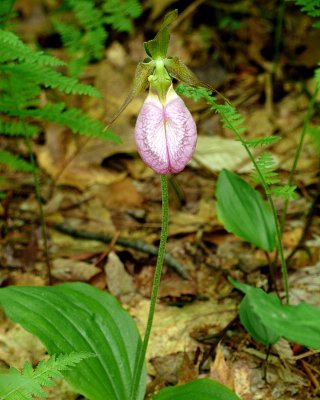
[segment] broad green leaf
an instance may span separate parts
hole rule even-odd
[[[225,169],[220,173],[217,185],[217,189],[216,193],[217,199],[217,211],[218,217],[226,229],[241,238],[253,244],[266,251],[272,251],[276,244],[276,230],[273,217],[272,212],[268,206],[263,200],[259,192],[252,188],[249,184],[236,174]]]
[[[291,341],[319,350],[320,348],[320,309],[307,303],[301,303],[298,305],[291,305],[281,304],[280,299],[273,294],[266,294],[262,289],[239,283],[231,279],[229,279],[234,286],[246,294],[240,305],[240,319],[246,330],[256,339],[266,344],[271,344],[276,342],[276,338],[283,337]]]
[[[140,346],[141,342],[137,329],[133,320],[117,301],[114,297],[89,285],[81,283],[69,283],[51,287],[9,287],[0,289],[0,302],[10,319],[20,324],[27,330],[39,338],[47,348],[50,354],[57,354],[87,351],[97,356],[85,360],[71,370],[62,372],[66,379],[81,393],[91,400],[126,400],[130,398],[136,352]],[[140,384],[138,400],[142,399],[144,395],[146,379],[146,373],[144,369]]]
[[[162,389],[158,394],[152,397],[152,400],[240,400],[238,396],[229,389],[221,384],[217,382],[206,378],[193,381],[187,383],[182,385],[169,388]]]

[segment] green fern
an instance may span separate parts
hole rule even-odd
[[[106,23],[111,25],[113,29],[123,32],[131,32],[133,28],[131,19],[138,18],[142,12],[142,8],[138,0],[128,0],[124,1],[118,0],[106,0],[103,5],[103,9],[106,15],[104,19]]]
[[[32,164],[26,161],[20,157],[16,155],[4,150],[0,150],[0,164],[2,164],[8,166],[12,169],[16,171],[25,172],[32,172],[35,170]]]
[[[0,400],[32,400],[34,396],[42,398],[47,397],[46,393],[44,392],[43,387],[51,387],[55,385],[52,379],[59,378],[63,376],[61,372],[76,366],[80,362],[85,359],[94,355],[92,354],[84,352],[72,353],[68,355],[51,356],[47,362],[43,361],[40,362],[34,370],[29,362],[25,363],[22,372],[12,367],[6,374],[0,374]]]
[[[65,65],[65,63],[55,57],[48,55],[43,52],[39,51],[34,51],[23,43],[14,33],[0,29],[0,46],[1,50],[0,55],[0,63],[11,61],[24,61],[31,64],[40,65],[58,66]]]
[[[296,188],[298,187],[295,185],[286,185],[284,186],[273,186],[271,189],[272,194],[276,196],[277,197],[281,197],[285,199],[289,199],[291,198],[293,200],[297,199]]]
[[[19,121],[9,120],[11,121],[5,120],[4,120],[0,118],[0,135],[17,136],[26,136],[30,137],[35,136],[40,132],[40,128],[38,126],[29,124]]]
[[[246,148],[249,153],[250,151],[250,147],[254,148],[258,146],[263,146],[275,143],[280,140],[280,136],[269,136],[262,138],[249,140],[245,141],[241,136],[245,129],[243,125],[244,120],[242,117],[232,105],[228,103],[221,105],[216,103],[216,99],[212,96],[210,91],[201,87],[192,87],[182,84],[177,88],[177,92],[191,98],[196,101],[204,99],[213,111],[217,112],[221,117],[223,123],[223,127],[229,129],[234,132],[237,138]],[[295,199],[295,186],[281,186],[277,185],[280,181],[277,174],[274,160],[269,152],[263,152],[256,161],[256,168],[252,175],[252,179],[258,183],[262,183],[268,194],[272,193],[276,196],[281,196],[285,199],[290,197]]]
[[[295,0],[295,4],[300,7],[302,12],[306,13],[309,16],[315,18],[319,18],[320,16],[320,5],[319,0]],[[313,24],[313,27],[320,29],[320,22],[318,21]]]
[[[120,142],[119,136],[110,131],[104,129],[104,125],[100,121],[94,120],[87,115],[87,114],[76,108],[66,108],[65,103],[57,103],[53,104],[48,103],[43,108],[19,111],[19,116],[26,117],[39,118],[48,121],[67,126],[75,133],[77,133],[93,137],[97,137],[108,140],[112,140],[116,143]],[[13,112],[11,115],[15,115]]]
[[[256,163],[259,169],[261,174],[268,185],[272,185],[280,182],[277,172],[275,171],[276,167],[275,163],[273,158],[269,152],[263,152],[256,161]],[[256,171],[255,170],[252,174],[252,178],[255,182],[260,183],[262,183],[261,180],[260,174]]]
[[[64,6],[56,16],[52,20],[54,27],[60,35],[64,46],[70,54],[69,73],[73,76],[79,75],[85,66],[92,60],[100,60],[103,56],[103,52],[108,34],[105,26],[110,24],[112,28],[124,32],[131,32],[133,28],[132,23],[132,19],[139,17],[142,11],[142,8],[138,0],[106,0],[102,1],[88,0],[64,0]],[[72,12],[65,13],[66,10]]]
[[[248,140],[245,141],[246,145],[253,148],[260,147],[273,144],[279,141],[281,138],[280,136],[270,135],[272,136],[268,136],[260,138]]]
[[[0,134],[29,137],[37,135],[40,131],[41,122],[48,121],[67,126],[74,132],[119,142],[118,136],[109,131],[105,131],[102,123],[93,119],[81,110],[76,108],[67,108],[63,102],[47,103],[44,107],[40,107],[40,96],[44,89],[56,90],[55,97],[59,99],[58,91],[67,94],[74,94],[94,96],[100,96],[99,92],[92,86],[80,83],[77,79],[66,76],[56,70],[55,67],[64,64],[56,58],[41,52],[34,51],[26,45],[13,33],[0,30],[0,47],[4,44],[5,52],[0,51]],[[4,151],[0,154],[2,163],[16,170],[27,172],[33,172],[34,168],[28,163],[19,157]]]
[[[1,0],[0,5],[0,29],[4,27],[6,27],[5,26],[7,22],[14,14],[12,11],[12,8],[15,2],[15,0]]]

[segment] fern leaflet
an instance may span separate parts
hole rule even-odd
[[[0,56],[0,62],[5,62],[18,60],[19,61],[24,61],[32,64],[54,66],[58,66],[65,65],[65,63],[53,56],[47,55],[43,52],[39,51],[34,51],[28,46],[23,43],[14,33],[0,29],[0,45],[1,49]]]
[[[13,169],[17,171],[24,172],[33,172],[34,170],[34,166],[20,157],[9,152],[4,150],[0,150],[0,164],[6,165]]]
[[[297,5],[301,7],[301,11],[312,17],[320,17],[320,5],[319,0],[295,0],[296,5]]]
[[[8,121],[0,119],[0,134],[4,134],[10,136],[27,136],[31,137],[37,135],[41,129],[37,126],[36,126],[19,121],[9,120]]]
[[[138,18],[142,12],[142,8],[138,0],[128,0],[124,1],[116,0],[106,0],[103,6],[103,9],[106,14],[104,19],[107,24],[109,24],[116,30],[124,32],[129,32],[133,29],[132,25],[131,18]]]
[[[281,138],[280,136],[270,135],[272,136],[268,136],[261,138],[254,139],[243,141],[245,142],[247,146],[254,148],[258,147],[259,146],[261,147],[267,145],[273,144],[279,141]]]
[[[104,126],[100,121],[91,119],[88,115],[77,108],[65,108],[65,103],[58,103],[52,104],[48,103],[43,108],[27,110],[20,110],[19,113],[22,117],[27,117],[40,118],[44,120],[67,126],[75,133],[77,133],[89,136],[103,138],[101,139],[111,140],[116,143],[120,142],[119,136],[112,132],[104,130]]]
[[[273,186],[271,189],[272,194],[273,194],[277,197],[281,197],[285,199],[286,200],[291,198],[293,200],[297,199],[297,195],[295,191],[297,187],[296,185],[287,185],[283,186]]]
[[[61,371],[65,371],[73,367],[84,359],[94,356],[93,354],[84,352],[74,353],[66,355],[52,356],[47,362],[43,361],[40,362],[34,370],[30,363],[26,362],[21,372],[12,367],[7,374],[0,374],[0,400],[32,400],[34,395],[41,398],[48,397],[41,387],[50,387],[55,385],[52,379],[62,377]]]
[[[256,163],[259,169],[261,174],[268,185],[270,185],[275,184],[280,182],[277,172],[275,171],[276,167],[275,163],[273,158],[269,152],[263,152],[256,161]],[[255,182],[260,183],[262,183],[261,178],[257,171],[252,172],[252,178]]]

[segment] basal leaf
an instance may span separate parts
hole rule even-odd
[[[20,324],[27,330],[39,338],[47,348],[50,354],[56,354],[78,352],[86,352],[93,353],[96,357],[84,360],[76,367],[63,373],[67,380],[81,393],[91,400],[126,400],[130,398],[136,352],[141,342],[135,323],[114,297],[89,285],[81,283],[68,283],[52,287],[9,287],[0,289],[0,302],[10,319]],[[146,374],[144,370],[140,384],[138,400],[143,398],[145,388]]]
[[[238,396],[229,389],[221,384],[217,382],[206,378],[193,381],[187,383],[182,385],[169,388],[162,389],[158,394],[152,397],[152,400],[240,400]]]
[[[266,344],[271,344],[276,342],[276,338],[281,336],[291,341],[296,342],[314,349],[320,349],[320,309],[304,302],[297,305],[290,305],[282,304],[276,295],[266,293],[261,289],[238,283],[231,279],[231,283],[238,289],[246,294],[240,305],[240,318],[242,323],[248,332],[256,339]]]
[[[253,188],[239,176],[225,169],[219,175],[216,192],[217,200],[217,211],[218,217],[226,229],[241,238],[253,244],[266,251],[272,251],[276,243],[276,230],[272,213],[269,207],[262,199],[260,193]]]

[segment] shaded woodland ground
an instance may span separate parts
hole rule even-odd
[[[266,362],[267,348],[252,339],[244,330],[237,316],[241,296],[228,282],[227,277],[269,290],[269,261],[264,252],[226,232],[216,216],[215,188],[218,175],[222,168],[228,168],[247,178],[252,167],[243,149],[230,132],[222,128],[219,116],[212,113],[204,103],[185,100],[198,126],[198,144],[193,160],[182,173],[170,178],[170,218],[167,251],[176,262],[165,266],[153,330],[148,351],[149,393],[169,384],[183,383],[200,376],[210,376],[228,386],[244,399],[319,399],[320,356],[283,339],[273,346]],[[1,228],[0,279],[2,285],[43,285],[47,283],[49,267],[53,284],[72,281],[87,282],[116,296],[135,319],[142,334],[145,326],[156,256],[152,248],[158,244],[161,221],[161,198],[159,177],[138,157],[133,135],[135,121],[146,94],[136,97],[110,128],[121,137],[121,144],[76,136],[63,126],[49,123],[31,145],[40,171],[41,195],[48,231],[48,254],[46,258],[32,175],[1,167]],[[73,106],[80,106],[96,119],[108,121],[121,105],[129,90],[137,63],[145,57],[143,43],[154,36],[165,13],[174,8],[179,9],[179,16],[173,27],[169,54],[179,56],[200,79],[215,87],[236,106],[245,118],[246,139],[279,134],[283,139],[267,148],[276,161],[281,179],[287,181],[314,86],[314,70],[320,59],[320,31],[312,27],[313,21],[291,2],[287,2],[278,42],[275,38],[281,12],[281,2],[245,0],[233,2],[152,0],[142,3],[143,11],[129,32],[110,31],[101,60],[89,63],[80,75],[81,81],[94,85],[101,91],[103,99],[75,96],[68,100]],[[283,241],[289,269],[291,302],[306,301],[320,307],[319,150],[307,136],[294,179],[299,197],[290,202]],[[51,23],[51,18],[58,6],[59,0],[21,0],[16,3],[16,30],[23,41],[66,60],[70,59]],[[21,367],[26,359],[36,364],[47,352],[36,339],[6,319],[3,314],[0,329],[0,359],[2,364]],[[28,158],[28,152],[23,139],[1,136],[0,146]],[[79,398],[65,383],[49,395],[53,399],[74,399]],[[315,108],[312,124],[320,124],[319,103]],[[284,201],[278,200],[276,206],[280,214]],[[278,289],[282,292],[279,268]]]

